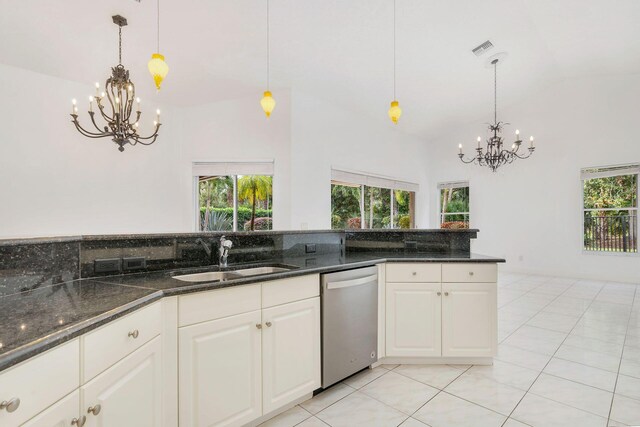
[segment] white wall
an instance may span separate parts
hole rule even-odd
[[[402,132],[402,123],[395,125],[387,118],[385,109],[381,109],[380,117],[375,118],[359,114],[322,99],[294,90],[292,98],[292,207],[292,228],[326,229],[331,227],[330,213],[331,209],[330,186],[332,166],[357,171],[389,176],[420,184],[421,189],[416,196],[416,227],[424,227],[428,224],[429,200],[422,189],[428,189],[426,163],[426,145],[423,140]]]
[[[580,169],[584,167],[640,162],[640,144],[638,140],[640,74],[630,75],[586,78],[563,81],[513,106],[499,110],[499,118],[513,124],[504,131],[509,142],[517,125],[524,136],[535,134],[538,149],[530,159],[517,161],[495,173],[475,165],[463,165],[456,156],[458,143],[462,143],[469,155],[478,135],[486,137],[485,124],[492,115],[488,108],[486,116],[471,124],[463,124],[449,134],[430,143],[429,152],[432,210],[431,225],[437,224],[437,181],[470,180],[471,226],[480,229],[478,240],[472,243],[474,252],[504,256],[508,260],[504,270],[627,281],[640,282],[640,257],[582,253]]]
[[[178,113],[181,124],[180,142],[183,148],[181,160],[176,166],[182,175],[191,176],[191,166],[193,161],[266,160],[274,160],[273,199],[273,224],[275,229],[290,229],[291,205],[290,191],[291,173],[291,104],[289,91],[273,90],[277,105],[271,117],[267,119],[259,104],[260,92],[254,97],[213,103],[201,106],[180,109]],[[189,220],[184,231],[194,231],[194,222],[193,183],[190,179],[182,189],[180,203],[188,207]]]
[[[127,147],[122,154],[109,139],[91,140],[79,134],[71,122],[71,98],[78,98],[81,122],[86,123],[87,96],[92,90],[92,84],[80,84],[0,64],[0,118],[0,180],[0,238],[88,234],[181,232],[193,231],[195,226],[194,198],[191,165],[193,161],[274,160],[274,229],[299,229],[303,223],[309,228],[330,228],[330,171],[332,165],[414,181],[426,188],[425,145],[417,138],[406,135],[389,123],[385,115],[373,118],[337,107],[331,103],[285,90],[274,90],[277,106],[271,118],[266,119],[259,105],[259,96],[180,108],[162,105],[162,94],[143,94],[143,121],[159,105],[163,112],[161,134],[154,146]],[[418,226],[426,224],[428,198],[418,194]]]
[[[123,154],[109,139],[91,140],[79,135],[71,121],[71,98],[78,98],[81,122],[87,124],[88,95],[93,91],[91,82],[80,84],[0,64],[0,191],[0,237],[15,237],[135,232],[184,231],[185,214],[181,205],[175,202],[180,195],[183,178],[175,167],[175,160],[179,155],[178,133],[171,112],[161,104],[161,98],[155,95],[141,94],[143,101],[142,127],[154,120],[157,104],[163,109],[162,135],[153,147],[127,147]]]

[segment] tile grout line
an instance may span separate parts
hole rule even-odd
[[[618,380],[620,375],[620,371],[624,355],[624,351],[625,347],[632,315],[633,315],[633,310],[635,303],[635,298],[637,294],[637,286],[635,287],[633,301],[631,305],[630,312],[627,321],[627,325],[625,333],[625,337],[623,341],[623,345],[622,352],[620,356],[620,360],[618,365],[618,369],[614,386],[612,398],[610,405],[609,412],[607,420],[607,424],[609,424],[611,420],[611,414],[615,397],[617,386]]]
[[[564,343],[576,326],[588,311],[589,309],[596,300],[598,296],[604,289],[606,285],[606,281],[605,283],[591,301],[589,305],[578,319],[576,323],[553,353],[545,365],[540,371],[525,393],[512,410],[508,418],[509,419],[513,414],[524,398],[529,394],[531,389],[536,382],[540,377],[557,352]],[[561,402],[556,402],[555,400],[549,399],[557,403],[576,409],[580,410],[579,408],[575,408],[571,405],[567,405]],[[558,296],[562,295],[567,292],[569,288],[559,295]],[[536,396],[538,396],[536,393],[530,393]],[[501,427],[504,427],[505,422]],[[589,413],[591,412],[583,411]],[[613,401],[613,394],[612,399]],[[608,418],[607,421],[608,424]]]

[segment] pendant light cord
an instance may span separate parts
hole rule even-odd
[[[271,89],[270,88],[270,33],[269,12],[269,0],[266,1],[267,7],[267,20],[266,25],[267,31],[266,30],[267,37],[267,41],[266,39],[267,45],[267,90]]]
[[[494,64],[494,123],[497,124],[497,60]]]
[[[160,54],[160,0],[157,0],[157,51],[156,53]]]
[[[393,81],[393,94],[394,102],[396,99],[396,0],[394,0],[393,7]]]

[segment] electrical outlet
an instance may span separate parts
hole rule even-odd
[[[105,273],[120,272],[121,266],[121,258],[112,258],[110,259],[96,259],[94,262],[94,273]]]
[[[122,259],[123,262],[122,267],[124,271],[137,270],[146,268],[146,259],[143,257],[127,257]]]

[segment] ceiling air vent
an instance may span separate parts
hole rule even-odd
[[[476,56],[480,56],[494,47],[494,45],[488,40],[473,49],[472,51]]]

